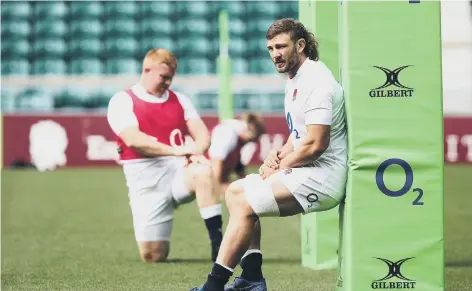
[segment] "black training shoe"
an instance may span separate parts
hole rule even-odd
[[[241,277],[236,277],[233,282],[224,289],[226,291],[267,291],[267,287],[265,279],[263,278],[259,281],[255,282],[249,281]]]

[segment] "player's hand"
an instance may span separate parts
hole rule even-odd
[[[273,169],[276,170],[279,168],[280,161],[281,159],[277,156],[281,153],[280,152],[279,150],[272,150],[264,161],[264,165]]]
[[[188,164],[192,163],[205,165],[210,166],[211,166],[211,162],[205,156],[201,155],[192,155],[186,160],[188,160]]]
[[[264,163],[259,169],[259,174],[263,180],[269,177],[276,172],[277,172],[277,170],[267,166]]]

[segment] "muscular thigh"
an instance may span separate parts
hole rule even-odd
[[[290,192],[288,188],[284,184],[278,177],[274,176],[264,180],[257,174],[251,174],[246,177],[243,184],[245,196],[248,202],[251,206],[256,214],[261,217],[268,216],[291,216],[303,212],[303,209],[299,203]]]
[[[323,186],[324,174],[320,174],[319,180],[310,169],[302,168],[293,168],[275,173],[267,179],[263,180],[256,173],[245,177],[244,190],[247,199],[255,212],[260,216],[289,216],[301,213],[305,213],[328,210],[334,207],[340,202],[325,193]]]
[[[274,175],[274,178],[282,183],[299,203],[303,209],[304,213],[316,212],[328,210],[338,205],[339,201],[329,195],[330,191],[325,182],[329,176],[323,169],[303,167],[305,168],[294,168],[279,172]]]

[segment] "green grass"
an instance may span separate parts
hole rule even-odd
[[[159,264],[144,264],[139,260],[133,234],[127,195],[120,169],[88,169],[74,170],[70,169],[47,173],[40,173],[32,171],[2,171],[2,290],[185,290],[204,281],[211,267],[209,245],[206,231],[195,204],[185,205],[177,210],[172,238],[170,262]],[[445,195],[446,291],[463,291],[472,290],[472,234],[470,224],[472,220],[472,194],[472,167],[447,166],[445,174],[446,190]],[[265,255],[264,270],[271,291],[305,290],[334,291],[335,271],[314,271],[300,266],[300,233],[299,216],[282,219],[264,219],[262,247]]]

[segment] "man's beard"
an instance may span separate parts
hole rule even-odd
[[[285,68],[281,71],[278,72],[282,73],[286,73],[290,72],[293,68],[297,66],[299,59],[296,50],[293,50],[289,58],[289,59],[286,60],[286,64]]]

